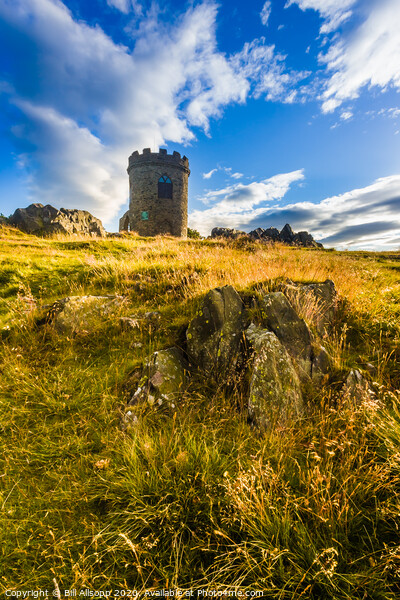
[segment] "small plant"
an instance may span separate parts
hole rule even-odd
[[[196,230],[191,228],[188,228],[187,231],[187,237],[190,239],[202,239],[202,237],[200,233]]]

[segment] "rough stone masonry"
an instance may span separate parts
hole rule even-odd
[[[128,169],[130,194],[130,204],[129,209],[120,220],[119,231],[132,230],[142,236],[169,235],[180,237],[187,237],[188,185],[188,178],[190,174],[188,158],[175,151],[170,156],[165,148],[153,154],[150,149],[146,147],[141,155],[137,150],[130,156]]]

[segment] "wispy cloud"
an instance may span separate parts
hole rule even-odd
[[[270,0],[267,0],[264,4],[260,14],[261,21],[263,25],[267,26],[271,12],[272,8]]]
[[[353,113],[350,111],[343,111],[340,115],[341,120],[345,121],[349,120],[353,117]]]
[[[240,179],[243,177],[243,173],[237,172],[232,172],[232,168],[230,167],[220,167],[220,170],[224,171],[227,174],[232,178],[235,179]]]
[[[217,166],[217,167],[213,169],[206,173],[202,174],[203,179],[210,179],[214,173],[220,171],[224,172],[232,178],[235,179],[240,179],[243,177],[243,173],[237,172],[231,172],[233,171],[231,167],[227,167]]]
[[[126,14],[132,12],[137,15],[142,15],[142,6],[138,1],[134,0],[106,0],[108,5],[117,9]]]
[[[311,73],[307,71],[297,71],[288,69],[285,62],[286,56],[276,51],[274,45],[267,45],[264,36],[245,44],[242,50],[234,55],[231,60],[235,70],[240,72],[252,84],[250,92],[252,97],[257,98],[264,96],[266,100],[288,103],[302,99],[303,89],[295,89],[299,82],[305,80]]]
[[[218,171],[218,170],[219,169],[215,168],[209,171],[210,172],[204,173],[202,175],[203,179],[210,179],[214,173]]]

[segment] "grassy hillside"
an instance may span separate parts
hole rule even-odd
[[[38,239],[7,228],[0,228],[1,431],[2,461],[0,476],[0,589],[53,589],[55,579],[63,595],[64,589],[135,590],[139,593],[165,588],[187,590],[262,590],[268,599],[396,599],[400,593],[400,410],[399,405],[400,253],[348,253],[280,247],[270,248],[251,242],[126,238],[95,240],[64,238]],[[335,372],[327,387],[309,392],[306,418],[292,427],[260,436],[247,424],[246,399],[200,382],[181,398],[175,412],[145,408],[137,426],[122,432],[120,419],[133,388],[128,382],[136,366],[152,351],[177,343],[205,292],[214,287],[231,283],[245,299],[251,294],[274,289],[285,278],[303,282],[333,280],[342,299],[336,322],[324,344],[334,359]],[[72,336],[58,333],[51,325],[34,325],[44,306],[67,295],[122,294],[129,300],[120,313]],[[353,366],[364,372],[368,362],[375,367],[376,400],[354,406],[340,400],[339,377]],[[127,332],[118,327],[118,316],[141,315],[148,311],[160,311],[162,321],[157,329],[144,320],[139,328]]]

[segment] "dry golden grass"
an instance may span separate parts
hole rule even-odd
[[[400,307],[399,254],[344,253],[204,240],[145,239],[134,236],[102,240],[60,237],[40,240],[6,228],[0,228],[0,316],[3,336],[0,354],[1,387],[0,424],[2,451],[0,507],[1,555],[0,587],[4,590],[35,589],[71,588],[99,590],[134,589],[141,595],[158,589],[262,590],[266,597],[276,599],[396,599],[400,589],[399,521],[400,505],[399,317]],[[175,343],[206,291],[217,286],[231,284],[246,298],[277,288],[287,278],[297,282],[334,281],[341,300],[335,326],[324,341],[334,358],[335,374],[328,386],[309,393],[307,417],[292,427],[260,437],[246,422],[246,398],[230,397],[221,389],[197,388],[182,396],[176,413],[145,409],[137,427],[124,433],[118,425],[127,397],[126,383],[132,370],[153,350]],[[163,315],[158,331],[142,325],[132,331],[121,331],[112,319],[99,323],[95,334],[61,335],[48,326],[34,327],[40,308],[63,296],[81,294],[124,294],[129,298],[121,314],[139,314],[156,309]],[[340,399],[339,380],[349,367],[366,371],[367,362],[375,366],[376,399],[357,406]],[[306,320],[319,309],[311,304],[302,306]]]

